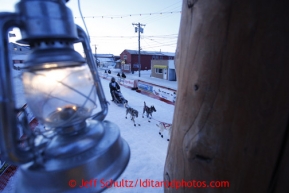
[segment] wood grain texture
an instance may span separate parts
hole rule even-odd
[[[282,0],[275,1],[223,0],[183,0],[181,21],[175,61],[178,81],[178,90],[171,137],[165,166],[164,175],[164,180],[197,180],[209,182],[225,180],[230,182],[230,188],[181,188],[177,190],[173,188],[166,188],[164,192],[289,192],[288,178],[289,168],[289,139],[288,134],[289,96],[289,21],[288,1]]]

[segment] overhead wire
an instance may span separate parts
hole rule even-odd
[[[84,18],[81,14],[81,17],[73,17],[76,19],[80,18],[83,19],[94,19],[98,18],[107,19],[117,19],[115,18],[121,19],[127,17],[131,17],[147,15],[154,15],[171,14],[179,14],[182,12],[180,11],[166,11],[168,12],[164,12],[148,13],[131,14],[119,15],[104,15],[100,16],[102,15],[90,16],[84,16]]]
[[[175,11],[179,9],[179,5],[176,5],[180,2],[177,2],[166,7],[162,9],[158,12],[147,13],[133,14],[115,15],[89,16],[83,16],[82,13],[79,0],[78,0],[78,4],[79,12],[87,33],[91,44],[91,39],[93,39],[97,38],[97,44],[101,44],[103,43],[110,44],[114,44],[116,40],[119,43],[122,43],[127,45],[125,46],[131,45],[136,46],[135,44],[130,42],[131,41],[125,41],[127,40],[136,38],[139,36],[90,36],[85,22],[85,19],[94,18],[103,18],[101,19],[110,18],[123,18],[128,17],[145,16],[139,21],[153,22],[172,16],[172,14],[181,13],[181,11]],[[145,36],[143,33],[141,37],[146,42],[147,46],[142,46],[144,50],[144,48],[148,48],[159,47],[176,45],[177,40],[172,40],[173,39],[177,39],[178,35],[179,34],[156,35],[158,36]],[[166,39],[170,39],[171,41],[166,41]],[[167,9],[170,8],[169,12]],[[75,17],[76,19],[80,17]],[[148,43],[150,42],[148,41],[152,42],[154,43]],[[171,42],[173,41],[174,43]]]
[[[173,5],[179,4],[179,2],[175,2],[177,3],[174,3],[162,9],[161,8],[158,12],[160,13],[159,15],[152,16],[154,17],[147,16],[140,19],[140,22],[145,23],[144,21],[147,21],[147,19],[151,19],[156,17],[154,16],[158,16],[157,17],[163,14],[161,14],[161,13],[165,10],[170,7],[175,6]],[[173,11],[171,10],[170,10],[171,12]],[[175,9],[174,11],[176,11]],[[166,12],[168,12],[167,10]]]
[[[172,37],[172,35],[168,35],[164,36],[163,35],[157,36],[153,36],[149,37],[149,36],[142,35],[142,39],[144,43],[143,45],[142,43],[142,49],[146,49],[157,48],[161,50],[165,50],[169,48],[167,47],[173,48],[171,47],[176,48],[178,34],[174,34]],[[155,15],[151,17],[147,16],[142,18],[140,21],[141,22],[147,24],[145,25],[149,25],[154,22],[159,22],[162,20],[172,16],[167,14],[165,15],[159,14],[161,15]],[[179,5],[179,2],[178,2],[164,8],[158,11],[161,13],[163,11],[168,11],[173,12],[178,9],[181,10],[181,5]],[[166,40],[170,39],[169,40],[169,41]],[[163,24],[166,25],[168,24]]]
[[[142,37],[149,38],[177,38],[178,34],[167,34],[163,35],[142,35]],[[136,38],[139,36],[135,35],[133,36],[89,36],[92,38]]]
[[[162,14],[162,12],[159,12],[161,13],[157,15],[153,15],[152,17],[141,18],[140,22],[147,24],[155,22],[172,16],[174,15],[170,14]],[[172,8],[175,10],[173,10],[171,9],[165,12],[177,13],[181,14],[181,11],[176,11],[176,9],[181,10],[180,6]]]
[[[166,50],[170,47],[171,48],[176,48],[176,46],[177,38],[171,39],[165,39],[165,41],[157,41],[153,39],[147,38],[143,38],[143,42],[144,42],[142,45],[142,49],[159,48],[161,50]],[[170,48],[169,50],[171,50]]]
[[[161,42],[155,41],[148,39],[149,40],[153,42],[154,43],[150,44],[146,41],[145,42],[150,46],[143,46],[143,48],[148,48],[159,47],[161,48],[170,46],[170,47],[174,46],[172,47],[176,47],[176,41],[171,41]]]
[[[166,11],[168,11],[167,9],[177,4],[179,4],[179,2],[175,2],[177,3],[174,3],[166,7],[164,7],[164,8],[159,10],[158,12],[161,13],[164,11],[168,12]],[[146,19],[151,19],[155,17],[156,16],[150,17],[152,16],[145,16],[147,17],[142,17],[140,21],[144,23],[146,21],[148,20]],[[172,11],[171,8],[169,11]],[[173,10],[176,11],[178,10]]]
[[[164,19],[166,19],[173,16],[174,15],[160,15],[156,18],[151,18],[151,19],[141,23],[145,23],[147,25],[152,23],[159,22]]]

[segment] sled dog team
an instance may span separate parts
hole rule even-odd
[[[111,81],[109,84],[110,91],[112,99],[112,101],[118,105],[124,105],[126,109],[126,114],[125,118],[127,119],[127,115],[130,114],[130,115],[135,127],[137,125],[136,123],[135,118],[139,117],[138,116],[138,112],[137,110],[132,108],[133,107],[129,107],[128,102],[123,96],[120,91],[120,87],[117,82],[116,82],[114,77],[112,77]],[[149,107],[149,106],[146,105],[146,102],[144,102],[143,112],[142,116],[144,119],[144,115],[145,113],[147,118],[149,123],[152,116],[153,112],[156,112],[156,108],[153,105]],[[163,139],[163,134],[162,134],[164,130],[168,130],[168,135],[170,138],[171,130],[171,124],[166,123],[162,122],[159,122],[159,124],[155,124],[160,128],[159,133]],[[141,125],[139,124],[138,124],[139,127]],[[169,137],[167,140],[169,141]]]
[[[148,107],[144,101],[144,105],[142,117],[144,118],[144,116],[145,112],[148,119],[149,119],[148,122],[150,122],[150,120],[152,117],[152,113],[155,112],[156,112],[156,110],[154,106]],[[134,122],[134,126],[136,126],[135,120],[135,116],[137,119],[138,115],[138,111],[137,110],[132,108],[133,107],[129,107],[126,103],[125,105],[126,109],[126,119],[128,114],[132,115],[131,116],[131,120]]]

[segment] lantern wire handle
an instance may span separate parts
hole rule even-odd
[[[88,36],[89,44],[90,42],[90,37],[86,24],[84,20],[84,18],[82,14],[80,3],[80,0],[78,0],[78,6],[79,12],[81,16],[82,20],[86,30],[86,32]]]
[[[100,84],[100,79],[97,70],[96,64],[94,59],[92,55],[92,51],[90,46],[89,45],[89,41],[87,36],[82,28],[77,25],[77,31],[80,41],[81,41],[85,52],[87,63],[91,71],[95,83],[97,94],[100,102],[101,110],[102,108],[101,112],[98,113],[92,117],[94,119],[99,121],[103,121],[108,112],[108,103],[106,100],[104,92]]]

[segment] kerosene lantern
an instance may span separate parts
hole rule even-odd
[[[128,144],[121,138],[119,129],[115,124],[104,120],[108,110],[107,103],[101,84],[87,36],[81,28],[74,24],[72,14],[65,4],[66,0],[21,0],[16,6],[16,13],[0,13],[0,74],[0,92],[1,96],[0,113],[1,118],[0,125],[0,134],[1,156],[12,164],[18,165],[19,174],[16,184],[16,192],[99,192],[105,189],[97,180],[107,181],[116,180],[128,164],[130,153]],[[31,52],[21,69],[25,94],[27,105],[39,122],[44,125],[50,132],[49,137],[43,137],[42,133],[29,132],[30,128],[17,119],[12,74],[13,66],[8,47],[8,31],[13,27],[17,27],[21,30],[22,39],[18,42],[30,45]],[[19,125],[24,128],[26,135],[25,147],[21,146],[17,135]],[[84,59],[73,47],[75,42],[81,42],[86,58]],[[93,180],[94,184],[83,188],[83,182]]]

